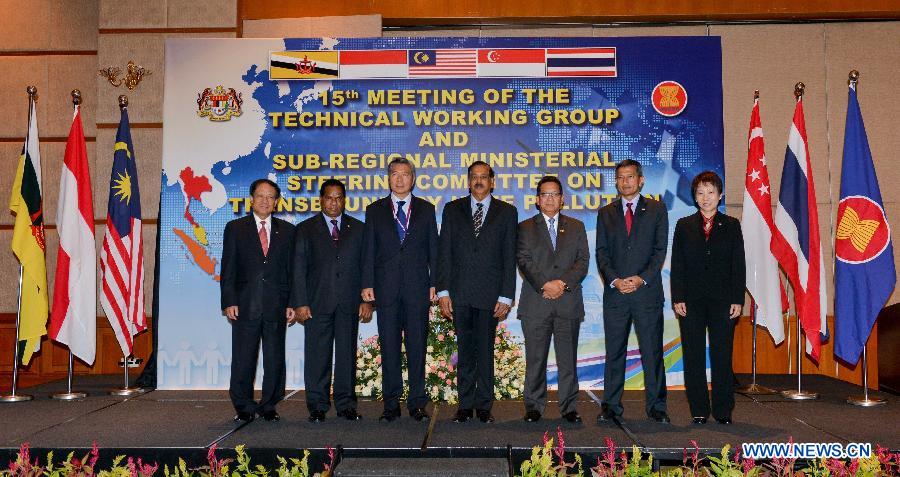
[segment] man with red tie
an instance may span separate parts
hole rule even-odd
[[[291,278],[292,252],[294,244],[294,225],[272,215],[280,195],[280,189],[276,183],[267,179],[258,179],[250,185],[252,214],[228,222],[224,232],[220,280],[221,306],[232,327],[232,353],[231,376],[229,393],[236,412],[235,421],[250,422],[259,414],[267,421],[276,421],[280,419],[275,407],[285,393],[285,340],[287,323],[294,318],[294,310],[288,307]],[[263,355],[263,375],[262,398],[258,404],[253,398],[253,381],[261,342]]]
[[[644,179],[641,163],[627,158],[616,165],[616,186],[620,197],[598,211],[596,231],[596,258],[599,271],[605,284],[603,298],[603,322],[607,357],[604,374],[604,397],[598,422],[609,421],[620,418],[624,410],[621,401],[624,388],[625,362],[628,340],[632,323],[638,338],[645,385],[645,411],[650,420],[667,424],[665,371],[662,358],[663,312],[664,299],[661,272],[668,246],[668,222],[666,205],[661,202],[641,196]]]

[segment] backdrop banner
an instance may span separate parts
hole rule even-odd
[[[415,194],[435,204],[439,218],[444,204],[467,193],[466,167],[477,159],[490,163],[497,174],[494,196],[517,206],[520,221],[535,215],[535,184],[545,174],[558,175],[564,186],[565,213],[585,222],[592,257],[589,276],[583,281],[586,315],[580,334],[578,371],[582,389],[602,389],[605,358],[602,304],[602,286],[593,256],[597,209],[616,198],[614,164],[626,158],[641,162],[646,179],[643,194],[663,200],[669,208],[670,237],[677,219],[695,211],[689,183],[698,172],[711,169],[724,178],[721,45],[719,37],[641,37],[633,38],[408,38],[316,39],[168,39],[166,45],[163,166],[161,187],[158,386],[162,389],[225,389],[229,382],[231,330],[220,308],[219,275],[223,228],[228,221],[250,212],[249,183],[265,176],[279,184],[283,197],[275,213],[295,224],[320,211],[319,185],[332,176],[347,184],[346,212],[362,220],[366,205],[388,194],[385,166],[395,157],[408,157],[417,167]],[[666,293],[664,345],[668,385],[683,384],[679,333],[669,298],[669,259],[662,273]],[[303,327],[292,326],[287,334],[287,387],[303,388]],[[360,327],[362,383],[378,375],[375,320]],[[512,364],[523,364],[521,327],[514,308],[498,336]],[[431,358],[428,373],[444,374],[429,380],[433,397],[453,388],[455,355]],[[643,382],[636,336],[632,335],[628,349],[626,387],[637,390]],[[452,341],[453,335],[440,331],[433,339]],[[551,354],[550,384],[557,382]],[[374,383],[357,389],[371,395]],[[506,385],[521,385],[512,375]]]

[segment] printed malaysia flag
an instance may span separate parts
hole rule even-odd
[[[879,312],[893,292],[896,282],[896,273],[890,227],[887,220],[854,84],[850,84],[845,132],[838,221],[835,243],[835,355],[848,363],[856,364],[868,339]]]
[[[61,176],[57,215],[57,230],[59,239],[52,311],[50,319],[50,335],[52,339],[69,347],[71,353],[89,365],[94,363],[96,351],[96,255],[94,225],[94,215],[88,158],[79,107],[75,106],[75,113],[66,146]]]
[[[616,52],[616,47],[595,47],[593,48],[548,48],[546,61],[547,69],[547,76],[572,76],[576,77],[585,76],[617,77]]]
[[[818,362],[822,340],[827,338],[827,327],[825,319],[827,308],[825,274],[820,236],[817,204],[801,96],[798,100],[789,134],[775,219],[776,228],[782,233],[773,235],[772,248],[774,255],[785,272],[794,291],[797,314],[807,339],[806,351]]]
[[[476,77],[477,50],[471,49],[440,49],[436,50],[408,50],[409,78],[424,77]]]
[[[478,60],[477,73],[479,77],[545,77],[545,49],[480,49],[478,53]]]
[[[407,54],[406,50],[347,50],[340,51],[339,62],[339,75],[340,79],[367,78],[406,78],[408,73]]]

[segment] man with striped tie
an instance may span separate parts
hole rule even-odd
[[[442,315],[454,322],[458,344],[457,384],[459,399],[459,407],[454,422],[465,422],[476,415],[484,423],[493,422],[491,411],[494,394],[494,343],[498,322],[505,319],[511,307],[516,288],[515,249],[516,241],[517,211],[515,207],[491,196],[494,185],[494,171],[486,162],[476,161],[467,168],[470,195],[450,202],[444,207],[441,224],[437,284],[438,295]]]

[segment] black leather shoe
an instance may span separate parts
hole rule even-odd
[[[473,417],[473,409],[458,409],[452,421],[458,423],[462,423],[466,422]]]
[[[280,419],[280,415],[274,410],[269,410],[271,411],[266,411],[262,413],[262,417],[263,417],[265,421],[272,422],[278,422]]]
[[[337,416],[352,421],[361,420],[362,416],[358,414],[356,408],[348,408],[341,411],[337,412]]]
[[[324,422],[326,418],[326,413],[323,411],[310,411],[310,414],[308,419],[310,423],[311,422],[315,423]]]
[[[417,408],[410,411],[410,416],[415,420],[420,422],[424,420],[429,420],[430,416],[427,413],[424,408]]]
[[[539,411],[535,410],[529,410],[528,412],[527,410],[523,419],[527,422],[536,422],[540,420],[541,418],[541,414]]]
[[[401,414],[399,409],[388,410],[386,409],[380,417],[378,421],[392,422],[399,418]]]
[[[650,412],[649,417],[650,419],[659,423],[670,423],[670,419],[665,411],[654,410]]]
[[[236,423],[241,421],[246,422],[248,423],[253,421],[255,417],[254,413],[240,412],[239,411],[233,419]]]
[[[726,417],[724,418],[716,418],[716,421],[721,424],[727,425],[731,425],[732,423],[732,421],[730,417]]]
[[[494,422],[494,418],[489,410],[484,410],[478,409],[480,410],[476,410],[476,414],[479,420],[483,423],[490,423]]]
[[[692,423],[695,424],[703,424],[707,423],[708,418],[706,417],[693,417],[692,419]]]
[[[618,416],[612,411],[608,409],[604,409],[601,413],[597,418],[597,424],[608,422],[613,422]]]
[[[567,413],[562,416],[564,419],[570,423],[581,423],[582,419],[580,415],[575,411],[572,411]]]

